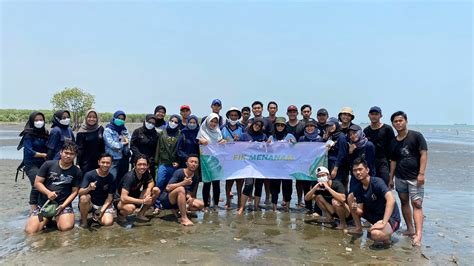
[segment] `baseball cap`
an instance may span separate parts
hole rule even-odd
[[[184,109],[186,109],[190,110],[190,106],[188,105],[183,105],[180,107],[180,111]]]
[[[382,112],[381,108],[377,106],[374,106],[369,109],[369,113],[376,112],[380,114],[382,114]]]
[[[298,111],[298,108],[294,105],[290,105],[289,107],[288,105],[287,111]]]
[[[336,124],[339,123],[338,119],[334,117],[330,117],[326,122],[326,125],[331,126]]]
[[[358,131],[363,129],[358,125],[354,124],[353,124],[349,127],[349,130]]]
[[[315,120],[311,118],[307,120],[305,124],[305,128],[306,127],[310,125],[314,125],[313,126],[317,127],[317,123],[316,120]]]
[[[213,100],[211,105],[218,105],[222,106],[221,100],[217,99],[215,99]]]
[[[317,115],[328,115],[328,111],[324,108],[322,108],[317,111]]]
[[[330,174],[328,169],[326,167],[322,166],[320,168],[319,166],[316,170],[317,175],[318,174],[322,172],[323,173],[325,173],[329,175]]]

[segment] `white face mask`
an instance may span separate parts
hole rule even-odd
[[[235,120],[229,120],[230,125],[234,126],[235,125],[237,124],[238,120],[233,121]]]
[[[328,177],[326,176],[321,176],[323,177],[318,177],[318,182],[328,182]]]
[[[34,121],[34,126],[39,129],[40,127],[41,129],[44,125],[44,121]]]
[[[169,122],[169,126],[171,129],[175,129],[178,125],[177,123],[173,122]]]
[[[187,125],[189,129],[193,130],[197,128],[197,124],[189,124]]]
[[[58,122],[61,124],[67,126],[70,124],[70,119],[68,118],[64,119],[63,119]]]
[[[150,130],[156,127],[155,126],[155,125],[151,123],[147,122],[145,122],[145,127],[149,130]]]

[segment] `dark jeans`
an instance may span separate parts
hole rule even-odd
[[[259,197],[263,196],[262,195],[262,191],[264,182],[265,179],[257,178],[245,178],[243,191],[243,195],[245,195],[249,197],[251,197],[254,186],[255,186],[255,192],[254,196]]]
[[[384,159],[376,159],[375,158],[374,163],[376,170],[376,176],[379,177],[388,185],[390,168],[389,169],[389,164],[388,160]]]
[[[34,185],[35,179],[41,165],[33,164],[26,164],[24,170],[29,179],[32,188],[31,188],[29,200],[29,204],[32,205],[37,205],[38,203],[39,192],[35,187]]]
[[[214,206],[218,206],[220,194],[220,181],[218,180],[216,180],[211,182],[205,183],[203,184],[202,195],[203,195],[203,199],[205,206],[205,207],[209,207],[210,203],[210,198],[209,200],[210,194],[211,185],[212,183],[213,191],[213,196]]]
[[[290,179],[271,179],[270,182],[272,201],[273,204],[277,204],[280,191],[280,185],[283,195],[283,201],[287,202],[291,201],[292,187],[292,180]]]

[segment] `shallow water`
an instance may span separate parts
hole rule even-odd
[[[474,216],[473,147],[469,145],[447,144],[429,141],[429,162],[427,170],[424,209],[425,215],[423,247],[412,249],[409,238],[397,234],[393,236],[394,243],[389,249],[380,249],[364,236],[360,238],[355,238],[320,224],[315,224],[312,217],[304,214],[302,210],[294,209],[289,213],[274,213],[270,211],[250,212],[240,218],[234,211],[221,210],[210,213],[198,213],[198,217],[193,219],[195,227],[181,227],[169,212],[164,212],[149,223],[136,223],[128,229],[115,224],[109,228],[92,227],[86,230],[77,228],[64,234],[53,229],[28,238],[22,231],[27,218],[29,183],[27,179],[14,182],[14,175],[18,160],[0,159],[0,189],[1,193],[0,232],[0,262],[8,264],[79,264],[83,263],[102,264],[108,263],[129,264],[262,264],[352,264],[356,263],[371,264],[446,264],[453,263],[468,264],[474,260]]]

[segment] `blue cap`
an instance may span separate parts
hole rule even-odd
[[[334,117],[329,118],[326,122],[326,125],[331,126],[336,124],[339,123],[338,119]]]
[[[222,104],[220,100],[219,99],[215,99],[213,100],[211,105],[218,105],[222,106]]]
[[[369,109],[369,113],[376,112],[382,114],[382,112],[381,108],[377,106],[374,106]]]

